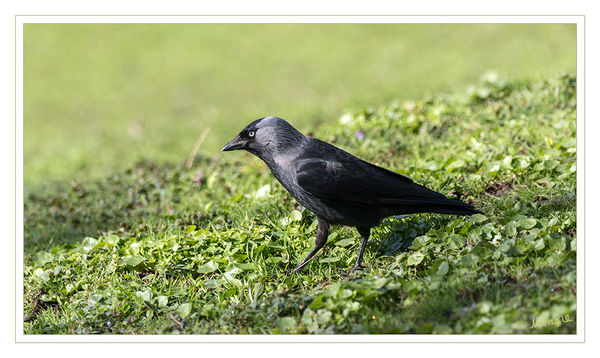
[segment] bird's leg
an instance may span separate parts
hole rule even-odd
[[[315,246],[313,250],[303,259],[301,263],[296,266],[291,272],[299,272],[313,257],[325,244],[327,240],[328,236],[328,232],[331,225],[327,222],[318,218],[317,217],[318,222],[317,235],[316,234]]]
[[[370,228],[366,227],[357,227],[358,232],[359,232],[362,237],[362,242],[358,256],[357,260],[354,266],[350,271],[351,273],[362,267],[361,264],[362,264],[363,254],[367,244],[370,234]]]

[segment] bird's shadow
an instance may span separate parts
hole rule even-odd
[[[417,214],[400,217],[391,217],[384,220],[378,227],[374,229],[372,237],[378,241],[376,256],[394,256],[407,251],[416,237],[424,235],[433,228],[442,227],[452,220],[452,217],[444,216],[435,216]]]

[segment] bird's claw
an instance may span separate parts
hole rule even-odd
[[[304,265],[299,265],[292,269],[287,269],[286,272],[287,276],[290,276],[295,273],[300,273]]]
[[[349,270],[349,275],[351,275],[351,276],[358,270],[362,270],[366,268],[365,266],[361,265],[356,265]]]

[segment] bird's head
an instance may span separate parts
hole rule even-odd
[[[300,144],[307,138],[299,132],[285,120],[273,116],[269,116],[255,121],[246,126],[241,132],[222,148],[222,151],[245,150],[262,158],[267,155],[273,156],[274,154],[291,149]]]

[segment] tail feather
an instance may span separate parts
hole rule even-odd
[[[432,210],[427,212],[446,214],[459,215],[464,216],[468,216],[476,214],[482,214],[484,213],[474,208],[462,207],[438,207],[436,208],[432,208]]]
[[[455,199],[415,200],[402,200],[392,199],[390,200],[384,200],[383,204],[391,208],[396,214],[413,213],[424,213],[428,212],[435,213],[456,215],[467,216],[477,214],[483,214],[482,212],[476,209],[471,205]]]

